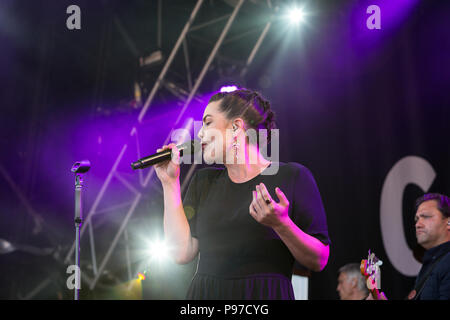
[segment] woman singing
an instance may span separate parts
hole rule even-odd
[[[187,299],[294,299],[291,277],[294,261],[313,271],[320,271],[326,266],[329,255],[329,241],[325,212],[315,180],[307,168],[297,163],[271,163],[262,156],[258,143],[249,138],[246,130],[275,129],[274,116],[269,103],[258,92],[242,89],[227,93],[218,93],[212,96],[203,114],[203,125],[198,134],[203,146],[203,157],[206,163],[223,163],[225,168],[208,167],[196,171],[191,180],[183,201],[181,200],[179,176],[179,153],[174,143],[157,150],[172,149],[174,161],[167,161],[156,166],[156,172],[162,184],[164,193],[164,228],[166,240],[174,247],[173,254],[176,262],[182,264],[190,262],[199,255],[198,267],[187,294]],[[279,169],[268,174],[275,164]],[[231,132],[232,139],[224,138]],[[217,139],[219,132],[224,139]]]

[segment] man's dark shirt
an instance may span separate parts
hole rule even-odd
[[[450,241],[430,249],[425,252],[423,260],[423,265],[416,280],[416,286],[424,275],[425,276],[428,270],[437,258],[443,255],[439,262],[434,266],[433,270],[426,281],[420,294],[417,299],[420,300],[450,300]]]

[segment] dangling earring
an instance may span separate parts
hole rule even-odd
[[[236,130],[237,130],[236,126],[233,125],[233,131],[234,129],[233,136],[234,141],[232,145],[232,146],[234,149],[234,151],[236,159],[236,164],[237,162],[238,157],[238,153],[239,143],[237,141],[237,137]]]

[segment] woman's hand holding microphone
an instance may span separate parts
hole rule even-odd
[[[168,144],[170,145],[165,145],[161,148],[157,149],[157,153],[171,148],[172,154],[172,159],[154,165],[156,173],[162,184],[165,186],[174,184],[178,182],[180,174],[180,153],[177,147],[174,143]]]

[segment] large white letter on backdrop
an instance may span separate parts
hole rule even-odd
[[[420,187],[425,192],[427,192],[435,178],[436,174],[430,163],[421,157],[413,156],[407,156],[398,161],[389,172],[384,182],[381,194],[380,207],[380,222],[383,244],[389,260],[396,269],[405,276],[416,276],[421,268],[421,264],[414,258],[412,251],[408,246],[406,240],[403,225],[402,205],[404,189],[409,184],[414,184]]]

